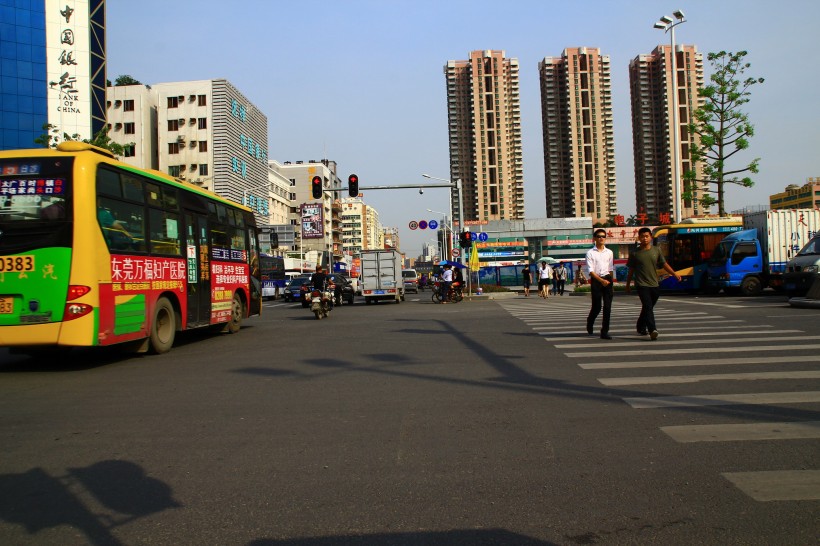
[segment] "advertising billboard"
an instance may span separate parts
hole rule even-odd
[[[301,212],[300,216],[301,218],[302,239],[319,239],[324,238],[323,219],[323,210],[322,203],[303,203],[300,208]]]

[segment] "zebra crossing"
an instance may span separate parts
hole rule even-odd
[[[622,396],[623,403],[638,411],[658,409],[740,405],[757,407],[784,404],[820,404],[820,336],[806,334],[801,330],[722,316],[718,307],[695,306],[684,313],[659,305],[655,311],[660,337],[655,343],[635,332],[635,324],[641,307],[637,299],[625,298],[613,302],[610,332],[614,340],[606,341],[587,335],[585,329],[589,298],[553,298],[546,302],[540,298],[499,300],[498,304],[513,316],[521,320],[583,370],[607,375],[595,378],[602,385],[616,387],[663,385],[670,389],[691,384],[700,392],[682,395]],[[820,440],[820,420],[807,420],[796,422],[735,422],[661,426],[659,430],[680,444],[698,442],[765,442],[797,440]],[[820,469],[797,468],[789,470],[762,469],[743,472],[723,472],[721,476],[756,501],[820,500]],[[773,380],[800,380],[802,387],[793,391],[758,392],[754,386]],[[725,386],[731,381],[733,392],[723,392],[717,385]],[[679,374],[665,374],[669,368],[684,370]],[[721,366],[720,373],[709,373],[709,367]],[[642,374],[657,369],[657,375],[635,375],[635,370]],[[754,371],[743,371],[743,366],[754,366]],[[761,372],[761,366],[772,366]],[[601,316],[595,326],[600,327]]]

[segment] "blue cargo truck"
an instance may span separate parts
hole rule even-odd
[[[717,245],[708,263],[707,291],[714,292],[722,290],[727,293],[738,292],[748,296],[759,295],[764,288],[783,289],[787,264],[820,227],[820,211],[812,209],[762,211],[745,215],[743,219],[743,230],[728,235]]]

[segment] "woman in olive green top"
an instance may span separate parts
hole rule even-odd
[[[652,341],[658,338],[658,334],[653,310],[660,294],[659,281],[657,270],[662,269],[675,277],[680,283],[681,277],[666,261],[659,248],[652,246],[651,230],[645,226],[638,231],[639,248],[630,255],[627,263],[628,271],[625,288],[627,295],[631,290],[631,282],[634,276],[637,291],[642,307],[636,326],[639,335],[649,334]]]

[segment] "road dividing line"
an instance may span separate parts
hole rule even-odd
[[[679,443],[726,441],[749,441],[772,440],[807,439],[820,439],[820,421],[808,421],[806,422],[783,422],[732,424],[667,426],[660,429]]]
[[[820,499],[820,470],[784,470],[782,471],[735,472],[722,473],[723,476],[735,485],[739,489],[757,501],[787,501],[816,500]]]
[[[814,363],[820,363],[820,355],[795,355],[793,356],[740,357],[721,359],[703,359],[699,358],[686,360],[682,359],[661,361],[654,360],[625,362],[610,362],[580,363],[579,367],[583,369],[622,369],[645,368],[678,367],[701,366],[742,365],[753,364],[773,364],[778,363],[795,364],[807,362]]]
[[[820,391],[804,391],[802,392],[785,392],[761,393],[702,395],[642,397],[626,397],[622,399],[635,409],[647,409],[681,407],[692,407],[730,405],[756,405],[802,403],[813,403],[820,402]]]
[[[619,344],[608,342],[599,343],[601,351],[570,353],[564,355],[571,358],[592,358],[604,355],[613,356],[642,356],[655,357],[663,355],[705,354],[751,352],[756,352],[814,350],[820,349],[820,344],[795,345],[787,346],[782,345],[717,347],[697,347],[686,350],[681,348],[659,349],[655,347],[663,346],[657,342],[646,342],[647,349],[627,351],[616,350]],[[682,342],[674,342],[676,346]]]
[[[599,383],[609,386],[621,386],[638,385],[695,383],[705,381],[729,380],[733,381],[738,380],[807,379],[815,379],[820,378],[820,371],[816,370],[808,371],[787,371],[720,374],[702,374],[666,376],[632,377],[604,378],[598,378]]]

